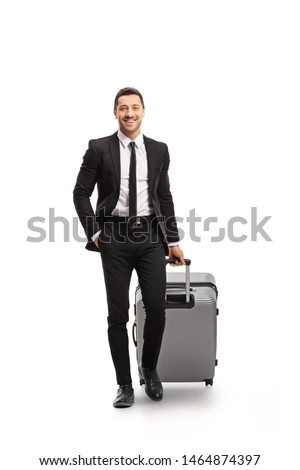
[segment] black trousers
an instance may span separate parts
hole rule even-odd
[[[108,308],[108,336],[111,353],[116,372],[117,383],[121,385],[132,383],[130,369],[130,364],[128,342],[127,323],[129,319],[129,289],[132,272],[134,268],[137,273],[145,309],[144,343],[142,354],[142,365],[151,369],[156,367],[159,355],[165,324],[165,308],[166,274],[165,251],[156,220],[151,215],[140,219],[142,224],[140,228],[129,229],[128,218],[122,217],[108,217],[105,221],[104,230],[100,233],[99,246],[101,256],[106,289]]]

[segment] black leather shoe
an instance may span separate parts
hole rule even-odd
[[[116,399],[114,400],[113,405],[114,407],[119,408],[126,408],[131,406],[134,402],[134,391],[131,385],[121,385],[118,390]]]
[[[140,365],[138,369],[140,380],[141,385],[145,384],[145,389],[146,393],[152,400],[157,401],[162,400],[163,396],[163,390],[162,385],[158,376],[156,369],[152,370],[145,368]]]

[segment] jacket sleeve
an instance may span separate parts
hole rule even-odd
[[[73,197],[75,208],[88,240],[91,240],[93,235],[100,230],[99,224],[97,223],[94,211],[91,204],[90,199],[99,175],[99,160],[96,155],[91,140],[89,143],[89,147],[83,158],[83,162],[81,166],[73,193]]]
[[[170,161],[169,153],[166,145],[166,149],[164,157],[164,161],[159,180],[157,192],[160,204],[161,212],[165,220],[165,224],[167,236],[167,242],[171,243],[180,241],[178,231],[177,224],[174,212],[174,206],[171,192],[170,191],[170,185],[169,181],[168,172]]]

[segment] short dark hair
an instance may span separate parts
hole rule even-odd
[[[127,87],[120,89],[115,98],[114,105],[114,110],[118,109],[117,108],[118,103],[118,99],[122,96],[127,95],[136,95],[140,98],[143,108],[145,107],[144,105],[144,101],[141,93],[136,89],[132,87]]]

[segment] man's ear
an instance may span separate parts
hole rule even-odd
[[[113,112],[116,119],[117,119],[117,114],[115,109],[113,109]]]

